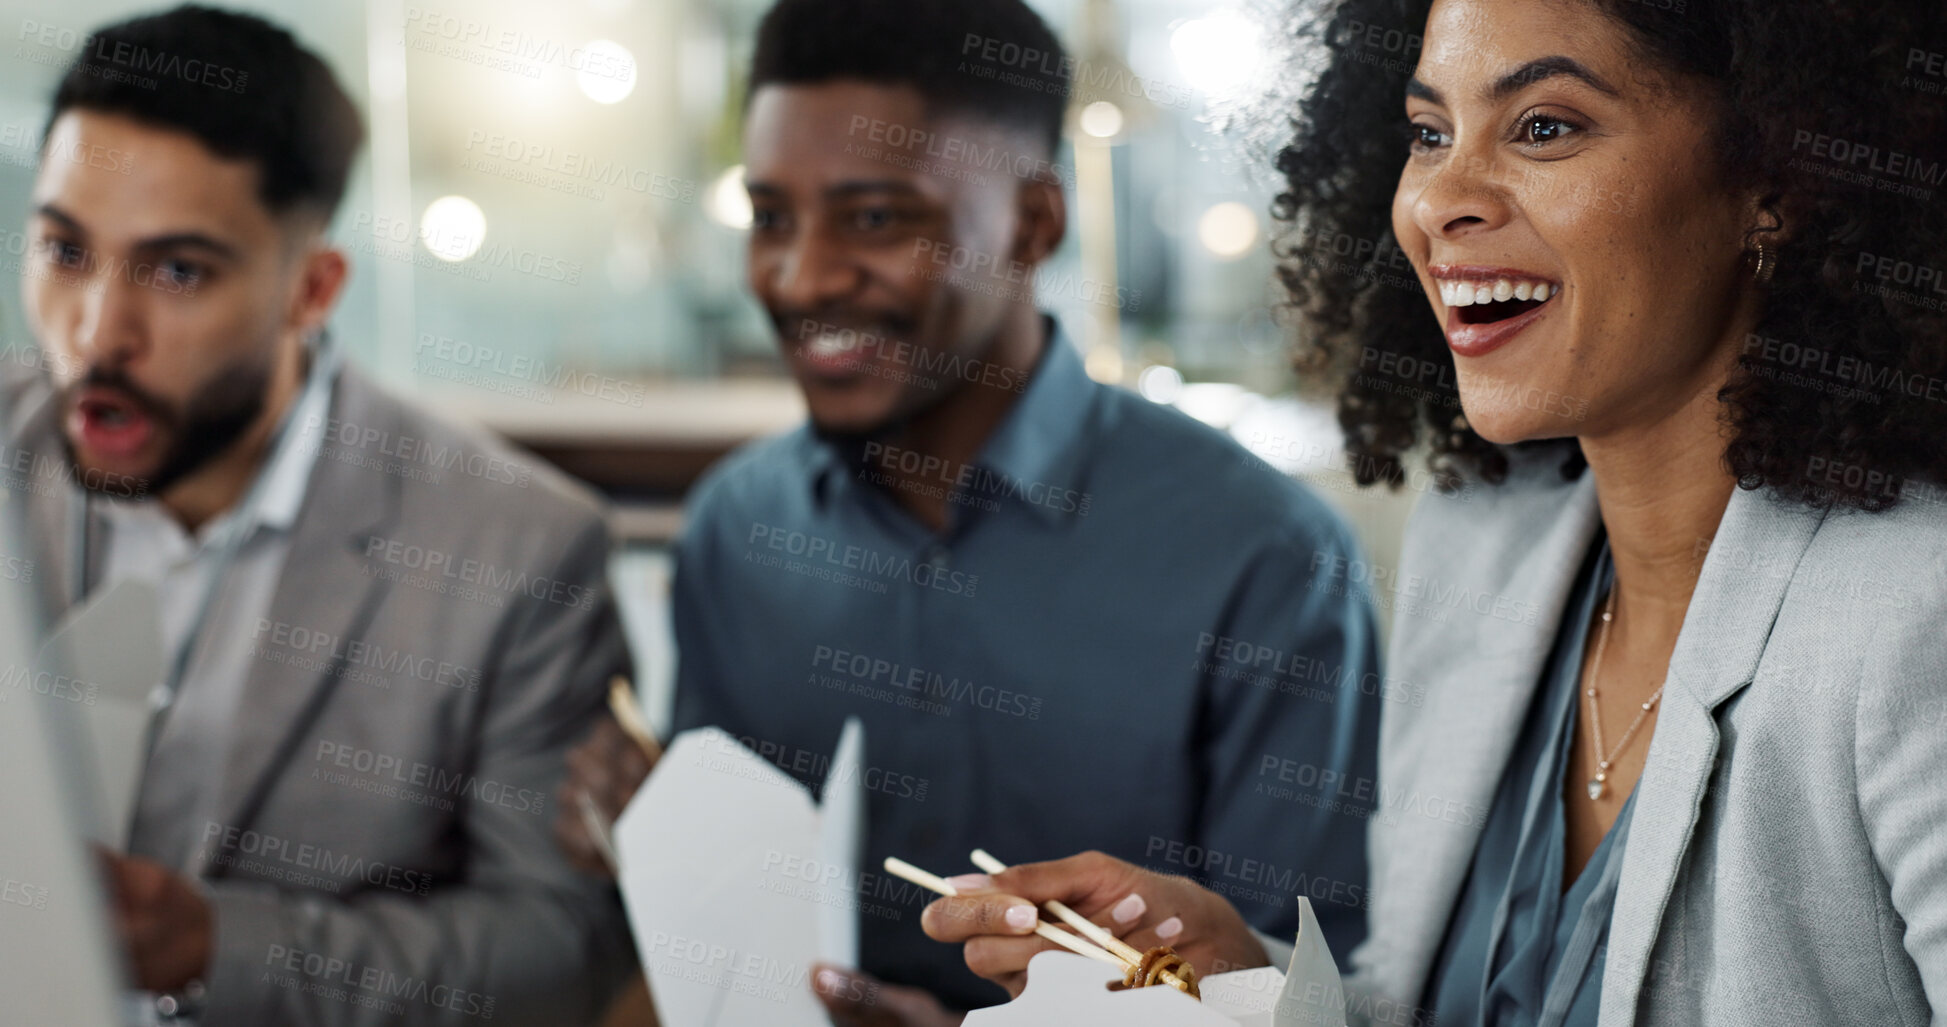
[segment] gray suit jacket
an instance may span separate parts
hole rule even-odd
[[[1600,1025],[1929,1024],[1947,1005],[1947,653],[1947,520],[1938,504],[1910,501],[1885,514],[1811,510],[1736,491],[1714,539],[1695,540],[1702,574],[1672,659],[1663,703],[1638,790],[1605,963]],[[1353,953],[1352,1017],[1406,1025],[1425,1021],[1418,1008],[1499,780],[1558,627],[1576,569],[1599,524],[1593,480],[1563,481],[1558,458],[1523,455],[1504,486],[1422,501],[1408,530],[1399,589],[1420,605],[1399,611],[1389,670],[1427,688],[1424,707],[1392,704],[1384,715],[1380,778],[1385,811],[1371,825],[1372,893],[1369,941]]]
[[[218,804],[220,823],[188,826],[217,923],[205,1027],[469,1023],[566,1024],[589,1022],[633,963],[633,951],[613,888],[578,874],[563,860],[551,836],[553,797],[566,751],[602,708],[610,675],[626,672],[627,656],[604,570],[611,543],[597,502],[564,478],[485,436],[410,410],[346,367],[271,606],[261,625]],[[68,554],[75,514],[71,488],[35,488],[24,497],[48,614],[67,610],[76,592]],[[47,388],[36,377],[4,390],[11,437],[44,456],[62,457]]]

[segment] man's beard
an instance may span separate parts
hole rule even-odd
[[[87,375],[63,389],[62,409],[73,409],[76,394],[87,387],[104,387],[122,392],[150,418],[169,443],[154,471],[133,494],[151,500],[227,451],[258,420],[265,408],[271,371],[268,363],[245,362],[234,363],[203,384],[179,410],[139,387],[122,368],[91,368]],[[123,476],[102,474],[81,464],[75,443],[62,431],[61,438],[76,481],[94,491],[130,498],[129,479]]]
[[[842,426],[820,423],[815,416],[809,418],[809,427],[813,436],[837,447],[842,451],[859,451],[868,443],[895,440],[903,436],[915,420],[922,418],[957,395],[971,384],[954,375],[940,375],[932,386],[901,389],[895,397],[894,403],[878,421],[864,425]]]

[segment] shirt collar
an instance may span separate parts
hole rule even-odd
[[[244,541],[260,529],[287,531],[302,509],[326,428],[326,418],[335,389],[337,362],[325,343],[311,353],[311,365],[305,384],[277,429],[271,449],[257,477],[236,504],[204,525],[189,544],[199,547],[220,545],[228,536],[239,533]],[[175,528],[176,522],[155,501],[111,499],[102,506],[110,519],[124,524],[157,518]]]
[[[1057,321],[1044,315],[1048,338],[1042,357],[1024,392],[974,460],[975,465],[1033,490],[1060,489],[1081,490],[1082,465],[1087,449],[1084,431],[1098,385],[1087,376],[1079,352]],[[1065,515],[1059,505],[1031,503],[1023,504],[1053,520]]]
[[[978,467],[1029,487],[1080,490],[1082,465],[1086,452],[1083,432],[1097,385],[1089,378],[1073,342],[1053,316],[1043,315],[1047,344],[1024,390],[972,462]],[[828,501],[855,469],[857,456],[845,445],[818,438],[807,426],[804,430],[811,441],[808,466],[813,497],[821,502]],[[1026,503],[1028,507],[1053,521],[1066,515],[1058,504]]]
[[[288,415],[272,452],[262,472],[256,517],[257,526],[288,531],[302,508],[312,472],[317,462],[337,377],[335,362],[314,351],[311,371],[304,388]]]

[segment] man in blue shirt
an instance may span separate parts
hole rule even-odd
[[[673,612],[679,653],[675,729],[716,724],[816,789],[846,716],[864,721],[869,828],[859,882],[862,970],[886,986],[835,989],[870,1003],[825,998],[839,1023],[940,1022],[1006,997],[921,933],[917,913],[931,896],[874,872],[891,855],[947,875],[965,870],[973,847],[1019,863],[1094,848],[1223,887],[1256,927],[1288,935],[1296,924],[1296,893],[1310,894],[1334,950],[1349,952],[1363,934],[1365,813],[1371,805],[1379,703],[1375,625],[1363,597],[1325,587],[1356,545],[1328,507],[1220,434],[1175,411],[1090,380],[1071,342],[1034,302],[1034,270],[1062,241],[1067,215],[1056,157],[1072,67],[1047,27],[1020,0],[780,0],[760,27],[746,113],[744,162],[754,212],[747,271],[810,410],[808,425],[730,456],[696,487],[678,552]],[[620,798],[600,753],[624,751],[611,737],[584,746],[569,786]],[[563,841],[586,859],[591,853],[567,817]]]

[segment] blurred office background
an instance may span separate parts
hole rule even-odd
[[[283,22],[330,61],[367,113],[371,141],[333,234],[354,255],[354,278],[334,326],[350,355],[397,389],[508,434],[610,494],[627,545],[614,566],[648,691],[657,699],[667,678],[664,544],[679,525],[682,495],[697,474],[736,443],[793,426],[802,412],[758,308],[744,290],[742,248],[748,209],[739,178],[739,113],[751,39],[768,0],[255,0],[237,5]],[[1274,464],[1311,482],[1354,521],[1371,557],[1390,566],[1410,494],[1355,492],[1338,464],[1338,433],[1319,383],[1299,382],[1288,369],[1289,329],[1276,314],[1269,208],[1277,187],[1269,164],[1301,77],[1273,4],[1223,6],[1184,0],[1031,0],[1070,48],[1080,80],[1060,163],[1072,184],[1070,238],[1042,276],[1042,301],[1084,346],[1090,372],[1223,428]],[[8,254],[17,258],[46,97],[91,27],[159,6],[122,0],[4,0],[8,52],[0,62],[0,206]],[[11,287],[0,308],[6,343],[28,338]]]

